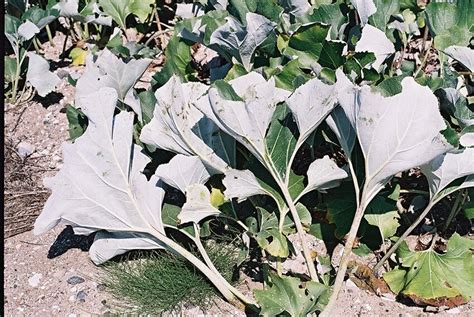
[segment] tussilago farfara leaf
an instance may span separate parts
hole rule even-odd
[[[315,310],[318,300],[322,294],[328,291],[328,287],[317,282],[311,281],[303,283],[298,278],[292,277],[281,277],[275,274],[271,274],[271,286],[264,290],[254,290],[254,294],[261,308],[260,314],[263,316],[276,316],[282,314],[288,314],[291,316],[306,316]]]
[[[308,178],[308,183],[307,187],[303,190],[302,195],[314,190],[317,190],[321,192],[326,192],[327,189],[333,188],[339,186],[342,180],[349,176],[347,172],[343,169],[338,167],[337,164],[326,155],[323,158],[314,160],[309,167],[307,172]]]
[[[405,241],[396,252],[401,262],[400,266],[389,272],[385,273],[383,277],[393,291],[409,297],[417,303],[438,306],[446,306],[453,307],[467,302],[474,294],[474,258],[473,254],[474,244],[474,240],[468,238],[464,238],[456,233],[449,239],[447,246],[447,251],[444,253],[439,253],[432,248],[422,251],[410,251]]]
[[[262,162],[264,162],[266,149],[265,142],[265,135],[276,107],[276,104],[282,101],[290,93],[285,90],[275,87],[275,82],[273,78],[267,81],[259,74],[255,71],[228,82],[218,81],[209,89],[208,95],[202,97],[196,105],[201,111],[227,134],[231,136],[242,144]]]
[[[368,21],[370,16],[372,16],[377,11],[377,7],[375,5],[373,0],[351,0],[351,2],[357,11],[358,14],[361,22],[361,25],[364,26]]]
[[[202,184],[193,184],[186,187],[186,202],[183,206],[181,211],[178,215],[178,220],[179,218],[181,224],[190,222],[199,223],[203,219],[209,216],[217,215],[221,212],[211,204],[211,198],[210,193],[206,186]]]
[[[228,53],[231,57],[235,57],[244,66],[247,71],[250,71],[252,67],[252,58],[256,48],[266,40],[268,36],[274,29],[276,24],[261,15],[250,12],[246,14],[246,25],[241,25],[236,19],[231,16],[227,18],[227,23],[216,29],[212,34],[210,40],[210,44],[214,44],[218,46]]]
[[[201,160],[196,156],[187,156],[179,154],[174,156],[169,163],[158,166],[155,175],[169,185],[185,193],[187,186],[194,184],[205,184],[210,176]]]
[[[140,138],[141,142],[180,154],[199,157],[208,168],[210,168],[212,173],[218,172],[222,173],[228,169],[228,163],[218,155],[213,149],[217,143],[216,138],[220,138],[216,126],[199,111],[195,106],[196,101],[207,92],[208,86],[197,82],[182,83],[177,76],[173,76],[166,84],[156,91],[155,95],[157,102],[155,106],[153,119],[148,124],[143,127]],[[231,149],[232,145],[220,148]],[[233,157],[230,152],[227,157]],[[200,99],[207,98],[206,95]]]
[[[119,100],[125,102],[126,96],[143,74],[150,63],[152,59],[142,59],[138,60],[132,59],[126,63],[113,54],[108,49],[104,49],[95,59],[91,56],[87,63],[84,73],[77,82],[76,87],[76,93],[75,100],[77,105],[82,108],[84,101],[90,98],[90,94],[95,93],[103,87],[109,87],[115,89],[117,92]],[[141,117],[141,108],[133,107],[136,113]]]
[[[393,44],[387,37],[383,31],[370,25],[366,25],[362,30],[362,35],[360,39],[357,43],[355,49],[356,52],[371,52],[375,54],[376,59],[373,63],[374,69],[379,70],[382,64],[389,56],[395,52],[395,48]]]
[[[474,50],[468,47],[458,46],[450,46],[444,50],[444,53],[456,60],[466,67],[470,72],[474,72]]]
[[[437,156],[448,151],[451,147],[440,133],[446,127],[443,118],[439,112],[437,99],[429,88],[417,84],[411,76],[402,80],[402,93],[389,97],[384,97],[378,93],[372,92],[368,86],[363,87],[358,98],[359,108],[357,115],[356,128],[357,134],[365,160],[365,167],[366,181],[364,187],[364,200],[366,205],[390,179],[396,173],[425,164]]]
[[[286,101],[297,123],[300,134],[300,139],[305,140],[327,116],[332,111],[335,106],[337,101],[337,96],[336,85],[328,85],[316,78],[314,78],[296,89],[292,95]]]
[[[135,249],[160,248],[161,244],[157,239],[144,233],[151,231],[165,234],[161,218],[161,207],[164,194],[163,190],[156,186],[157,178],[152,178],[149,182],[142,172],[149,160],[140,147],[133,143],[133,114],[129,112],[122,112],[114,117],[117,100],[116,90],[109,88],[103,88],[89,97],[84,103],[84,112],[90,121],[86,132],[72,144],[63,143],[64,165],[55,177],[45,179],[45,185],[53,191],[42,212],[36,221],[34,230],[35,234],[43,233],[59,224],[71,224],[77,233],[87,234],[104,229],[112,234],[98,234],[90,254],[94,263],[102,263],[112,256],[125,252],[128,248]]]
[[[40,96],[44,97],[55,89],[56,86],[60,81],[59,77],[55,74],[49,71],[49,64],[45,59],[38,55],[34,53],[30,52],[28,55],[29,60],[27,74],[26,79],[37,91]]]
[[[452,151],[438,156],[427,164],[421,167],[422,172],[426,176],[430,190],[430,195],[432,199],[444,196],[448,193],[459,189],[474,186],[474,184],[467,179],[459,185],[454,187],[448,187],[454,180],[468,176],[474,177],[474,148],[467,148],[465,149]]]

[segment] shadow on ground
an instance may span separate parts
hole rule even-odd
[[[70,249],[74,249],[75,248],[80,249],[83,251],[88,251],[94,240],[95,233],[88,236],[75,234],[71,226],[67,226],[58,236],[55,241],[50,248],[48,252],[48,258],[51,259],[59,256],[65,253]]]

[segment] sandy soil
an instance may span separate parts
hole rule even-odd
[[[87,248],[90,243],[90,238],[73,235],[71,230],[61,227],[41,236],[34,236],[30,231],[5,239],[4,290],[5,316],[93,316],[127,312],[123,305],[106,292],[106,288],[100,281],[100,269],[88,259]],[[68,139],[67,122],[65,114],[60,110],[74,99],[74,88],[67,83],[67,73],[81,73],[84,68],[63,66],[53,70],[63,78],[56,92],[43,99],[37,98],[21,108],[9,109],[5,114],[5,133],[18,144],[23,140],[34,147],[31,157],[36,159],[42,167],[40,177],[53,175],[62,166],[62,156],[59,145]],[[394,316],[398,317],[433,316],[474,316],[474,303],[442,312],[435,313],[435,309],[408,306],[385,298],[381,298],[359,289],[349,281],[343,289],[333,316]],[[244,314],[218,298],[214,307],[205,314],[197,307],[188,307],[183,316],[244,316]],[[55,49],[45,45],[47,58],[54,60],[61,66],[58,57],[58,44]],[[250,290],[244,282],[240,287],[244,293],[250,294]],[[62,43],[64,37],[58,36],[55,42]]]

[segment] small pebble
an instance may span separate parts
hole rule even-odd
[[[84,278],[77,276],[74,276],[70,277],[67,281],[68,284],[72,285],[76,285],[84,282],[85,281]]]
[[[17,147],[17,149],[19,156],[23,159],[32,154],[35,150],[35,146],[30,143],[26,142],[20,142]]]
[[[85,302],[86,296],[87,298],[87,293],[83,291],[79,291],[76,295],[76,297],[79,301],[84,302]]]
[[[33,276],[28,279],[28,282],[30,286],[35,287],[39,286],[41,278],[43,277],[42,274],[38,273],[35,273]]]
[[[96,288],[97,288],[97,291],[105,291],[106,287],[104,284],[98,284]]]
[[[426,312],[438,312],[438,308],[433,306],[426,306],[424,310]]]

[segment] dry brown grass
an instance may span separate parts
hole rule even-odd
[[[19,234],[32,229],[35,219],[39,214],[49,194],[48,190],[42,186],[41,180],[42,176],[42,169],[40,165],[35,162],[35,159],[29,157],[23,158],[16,152],[16,145],[11,138],[6,137],[4,144],[4,226],[5,232],[4,239]]]

